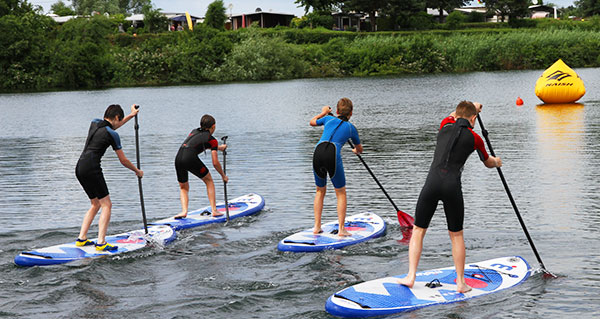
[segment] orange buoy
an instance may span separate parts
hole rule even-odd
[[[523,101],[519,96],[516,101],[516,105],[520,106],[523,105]]]

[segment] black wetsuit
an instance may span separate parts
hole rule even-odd
[[[101,159],[105,153],[106,149],[111,145],[115,151],[122,149],[119,135],[113,129],[110,123],[106,120],[94,119],[91,123],[86,141],[84,149],[77,163],[76,170],[76,176],[90,199],[96,198],[101,199],[109,195],[109,192],[102,172],[101,163]]]
[[[191,132],[181,146],[175,158],[175,167],[176,169],[178,182],[183,183],[188,182],[188,171],[200,178],[202,178],[208,174],[208,169],[202,161],[198,158],[198,154],[208,149],[212,151],[218,149],[218,141],[212,136],[208,130],[202,130],[198,128]]]
[[[480,136],[475,133],[467,120],[462,118],[456,120],[451,116],[442,121],[437,138],[437,143],[432,164],[425,183],[418,199],[415,215],[415,225],[422,228],[427,228],[440,200],[443,202],[448,228],[451,232],[457,232],[463,230],[464,204],[461,185],[461,175],[464,164],[471,153],[476,149],[481,160],[485,161],[489,156],[486,151],[483,141]]]

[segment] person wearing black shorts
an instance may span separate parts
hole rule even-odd
[[[91,123],[85,145],[76,167],[76,176],[91,202],[91,206],[84,217],[78,238],[75,246],[95,245],[97,250],[108,251],[116,251],[118,247],[106,243],[105,238],[110,219],[112,206],[107,185],[104,178],[100,162],[107,148],[111,145],[122,165],[135,172],[137,176],[142,177],[144,172],[137,169],[127,158],[123,152],[119,136],[115,130],[122,126],[137,114],[139,110],[132,105],[130,114],[124,117],[124,113],[120,105],[109,105],[105,112],[103,120],[94,119]],[[103,210],[99,219],[98,239],[96,243],[87,239],[87,233],[96,215],[101,208]]]
[[[487,155],[482,138],[472,130],[477,116],[481,109],[481,104],[463,101],[458,104],[456,111],[442,121],[437,137],[437,142],[433,161],[426,180],[417,202],[414,225],[409,247],[409,271],[406,277],[399,280],[400,284],[410,287],[414,285],[417,268],[422,250],[424,236],[440,200],[442,200],[452,246],[452,253],[457,275],[456,290],[460,293],[465,293],[471,290],[464,280],[465,250],[463,232],[464,204],[461,185],[461,175],[464,164],[473,151],[477,151],[482,162],[489,168],[501,167],[502,163],[500,158]]]
[[[225,174],[218,159],[218,151],[224,151],[228,145],[225,144],[219,145],[217,140],[212,135],[216,128],[216,121],[211,115],[204,115],[200,120],[201,127],[193,130],[188,136],[180,147],[175,159],[175,165],[177,177],[180,188],[180,197],[182,208],[182,212],[174,217],[176,219],[187,218],[189,198],[189,191],[188,172],[190,172],[199,178],[206,184],[208,197],[211,207],[211,212],[213,217],[218,217],[224,214],[217,212],[214,182],[208,169],[204,163],[198,158],[198,154],[209,149],[211,152],[213,166],[222,177],[224,183],[228,183],[228,178]]]

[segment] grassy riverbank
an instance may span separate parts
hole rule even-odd
[[[339,32],[324,30],[302,30],[286,28],[266,30],[248,29],[232,32],[199,27],[192,32],[135,35],[115,33],[115,22],[103,17],[70,21],[59,28],[50,21],[33,17],[25,18],[21,21],[0,19],[0,27],[10,31],[0,35],[3,46],[0,53],[2,71],[0,75],[0,90],[5,91],[93,88],[144,85],[166,85],[204,82],[270,80],[310,77],[329,77],[387,75],[414,73],[458,72],[546,68],[560,57],[572,67],[600,67],[600,23],[594,21],[584,24],[548,21],[539,23],[537,28],[515,29],[501,26],[493,28],[475,25],[459,30],[441,30],[369,33]],[[20,29],[13,27],[18,21]]]

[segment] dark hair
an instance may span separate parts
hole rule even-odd
[[[208,130],[209,129],[216,123],[215,118],[210,115],[206,114],[202,116],[200,123],[200,128],[204,130]]]
[[[475,106],[472,102],[468,101],[461,101],[458,105],[456,109],[456,113],[457,117],[468,118],[474,115],[477,115],[477,110]]]
[[[119,116],[118,120],[122,120],[124,118],[124,114],[123,110],[120,105],[116,104],[111,104],[113,105],[109,105],[104,114],[104,118],[108,119],[112,119],[116,116]]]

